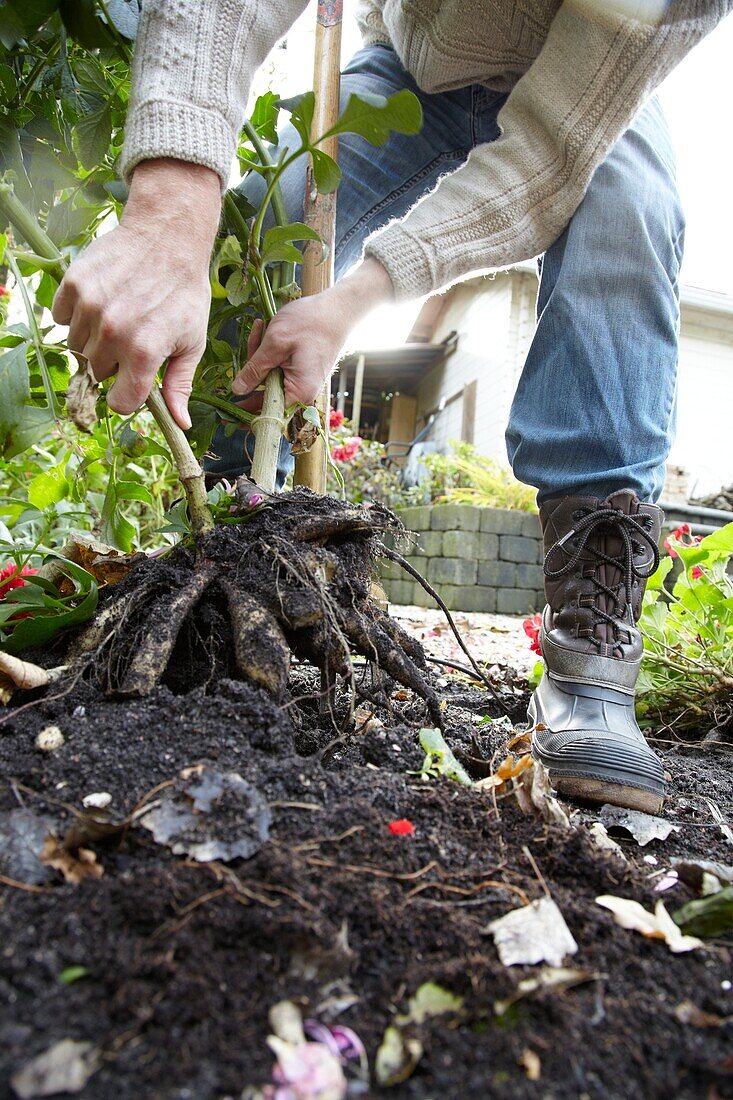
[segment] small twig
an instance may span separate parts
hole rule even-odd
[[[335,861],[319,859],[312,856],[304,862],[312,866],[335,868],[352,873],[371,875],[375,877],[391,879],[399,881],[413,881],[439,866],[436,861],[432,861],[414,873],[394,873],[364,865],[341,864]]]
[[[309,850],[316,848],[325,843],[338,843],[351,836],[364,830],[364,826],[353,826],[344,832],[334,836],[327,836],[312,838],[312,839],[288,848],[292,852],[297,852]]]
[[[423,883],[409,891],[406,897],[410,901],[428,889],[434,889],[450,893],[454,893],[464,897],[469,897],[484,889],[502,889],[516,894],[525,905],[529,903],[529,898],[525,891],[519,887],[497,880],[486,880],[469,889],[445,883],[433,882]]]
[[[551,894],[545,879],[540,870],[539,867],[528,846],[524,845],[521,849],[530,863],[537,878],[543,890],[547,897],[551,898]]]
[[[399,553],[383,545],[380,552],[389,560],[398,564],[421,585],[424,589],[436,602],[443,613],[459,645],[469,660],[472,667],[478,678],[488,689],[506,716],[511,717],[510,713],[490,679],[484,674],[470,652],[462,637],[448,608],[437,592],[421,574]]]
[[[267,804],[271,808],[288,808],[315,811],[323,811],[324,809],[323,805],[317,804],[293,801],[274,801]]]
[[[26,892],[36,894],[53,892],[53,887],[44,887],[20,882],[4,875],[0,874],[0,884]]]

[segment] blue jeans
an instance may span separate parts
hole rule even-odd
[[[632,487],[643,501],[659,498],[675,422],[679,271],[685,227],[675,183],[674,157],[666,124],[656,99],[645,106],[593,176],[586,196],[563,233],[541,259],[537,328],[512,405],[506,437],[509,460],[517,478],[537,488],[540,501],[551,496],[575,494],[606,495],[620,488]],[[461,166],[474,146],[498,138],[497,115],[507,96],[477,85],[429,96],[420,90],[390,47],[376,45],[360,50],[342,73],[342,107],[351,92],[390,94],[406,86],[421,99],[424,126],[417,136],[394,135],[383,147],[375,148],[358,136],[341,137],[338,156],[344,179],[338,192],[335,261],[336,278],[360,259],[365,238],[393,218],[400,218],[447,173]],[[302,219],[305,165],[302,160],[293,165],[283,180],[283,196],[292,221]],[[242,431],[225,440],[220,431],[213,448],[222,457],[213,472],[240,472],[244,464]],[[261,177],[252,175],[239,186],[256,204],[265,192]],[[280,133],[280,146],[295,147],[299,139],[289,123]],[[282,476],[288,456],[284,447]]]

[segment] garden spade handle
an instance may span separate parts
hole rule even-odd
[[[315,107],[311,135],[313,139],[335,125],[339,115],[340,58],[343,0],[319,0],[317,12],[313,88],[315,95]],[[305,248],[301,282],[303,296],[316,294],[333,286],[336,207],[336,192],[327,195],[319,194],[315,186],[309,157],[304,202],[304,221],[318,232],[328,252],[323,260],[323,246],[317,241],[308,241]],[[309,451],[297,456],[294,482],[324,494],[326,483],[326,444],[320,436]],[[330,380],[315,402],[323,414],[324,432],[328,432],[328,410],[330,399]],[[338,140],[335,136],[322,142],[319,148],[336,160]]]

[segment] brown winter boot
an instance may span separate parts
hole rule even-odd
[[[584,801],[608,803],[652,813],[660,811],[664,795],[663,766],[642,735],[634,714],[635,688],[643,647],[638,622],[646,581],[659,563],[658,543],[664,513],[656,505],[640,503],[633,490],[621,490],[604,499],[569,497],[549,499],[539,510],[544,537],[546,606],[539,638],[546,670],[529,706],[529,718],[534,725],[532,754],[549,769],[550,779],[559,794]]]

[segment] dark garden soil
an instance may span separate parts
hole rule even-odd
[[[266,1045],[269,1008],[280,999],[294,1000],[307,1016],[348,1025],[362,1038],[372,1062],[385,1029],[422,983],[435,981],[463,999],[462,1013],[437,1017],[415,1029],[425,1053],[405,1083],[368,1095],[420,1100],[473,1097],[733,1097],[732,1028],[682,1023],[674,1011],[686,1000],[712,1016],[733,1016],[731,952],[724,943],[676,956],[663,943],[623,929],[593,900],[602,893],[634,898],[651,910],[660,896],[671,911],[693,896],[682,884],[661,895],[653,887],[674,856],[690,855],[730,863],[733,847],[712,819],[706,795],[730,822],[733,808],[729,746],[658,745],[672,780],[664,815],[681,827],[664,841],[623,845],[627,863],[593,846],[582,814],[568,831],[521,812],[515,800],[418,775],[424,759],[417,733],[428,722],[424,701],[390,681],[392,712],[376,710],[384,725],[349,727],[344,699],[340,735],[308,695],[320,687],[316,671],[297,664],[281,704],[260,689],[224,676],[192,689],[179,668],[142,699],[113,699],[82,679],[67,695],[42,699],[0,720],[0,819],[23,808],[60,837],[73,825],[104,871],[75,885],[34,859],[35,875],[13,870],[7,850],[0,871],[35,887],[0,885],[0,1098],[12,1097],[10,1077],[30,1059],[64,1037],[90,1042],[101,1051],[101,1065],[78,1095],[89,1100],[237,1100],[245,1087],[270,1082],[273,1057]],[[108,792],[110,820],[123,821],[145,800],[152,805],[182,789],[181,772],[200,764],[241,775],[253,788],[246,804],[232,794],[201,805],[199,841],[248,842],[255,851],[249,858],[197,862],[156,839],[140,820],[102,840],[71,812],[91,793]],[[544,893],[545,886],[560,907],[580,950],[564,964],[593,972],[595,979],[564,992],[549,990],[519,1002],[500,1018],[493,1008],[538,968],[503,966],[486,927],[491,920]],[[433,683],[445,700],[445,736],[456,751],[502,759],[507,729],[475,722],[478,715],[498,712],[488,692],[452,676]],[[35,738],[48,725],[60,727],[64,744],[44,753]],[[391,835],[388,823],[404,817],[414,823],[414,835]],[[518,718],[527,698],[506,685],[504,695]],[[540,1057],[540,1079],[529,1080],[527,1049]],[[69,967],[84,967],[84,976],[67,981]]]

